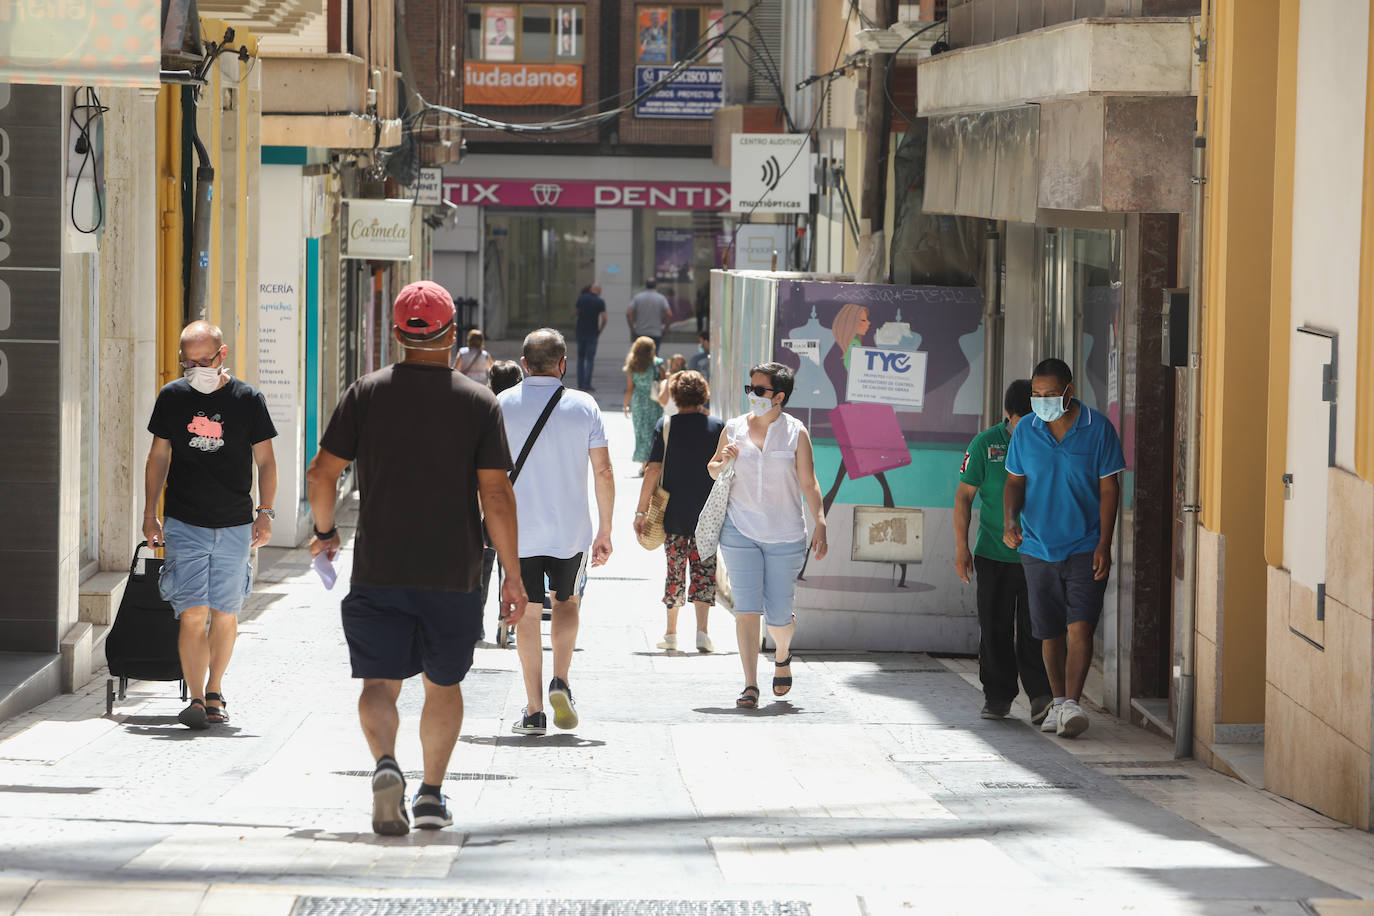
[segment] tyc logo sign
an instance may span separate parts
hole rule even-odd
[[[855,346],[849,352],[847,400],[851,402],[881,403],[891,405],[898,410],[919,411],[923,409],[926,383],[927,355],[925,351],[872,347]]]
[[[907,352],[899,351],[867,350],[866,355],[868,362],[868,370],[872,371],[877,368],[884,372],[907,373],[912,370],[912,362],[911,357]]]

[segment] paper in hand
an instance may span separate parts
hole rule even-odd
[[[337,578],[337,573],[326,552],[322,551],[313,558],[312,565],[327,590],[332,590]]]

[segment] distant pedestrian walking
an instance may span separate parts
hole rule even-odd
[[[158,590],[179,618],[179,655],[191,702],[177,717],[182,724],[197,731],[230,720],[222,684],[236,641],[238,616],[252,583],[251,550],[270,541],[277,476],[272,440],[277,434],[262,393],[224,370],[228,350],[219,327],[197,320],[186,326],[180,337],[180,363],[185,376],[164,386],[157,396],[147,430],[154,435],[145,468],[145,506],[142,531],[150,546],[167,546]],[[260,504],[255,507],[252,496],[253,466],[257,466]],[[157,516],[157,504],[165,485],[165,531]]]
[[[376,763],[372,779],[374,832],[388,836],[409,831],[403,772],[394,755],[399,721],[396,704],[404,680],[421,673],[425,696],[420,722],[424,777],[410,807],[416,828],[439,829],[453,823],[441,787],[464,717],[461,684],[470,668],[482,625],[481,587],[482,527],[479,498],[488,531],[506,574],[501,593],[503,616],[518,621],[527,602],[519,572],[514,495],[507,474],[511,464],[499,408],[491,392],[450,368],[448,359],[455,333],[453,302],[439,285],[423,280],[403,287],[393,306],[393,334],[403,349],[403,360],[358,379],[341,398],[306,475],[315,532],[309,546],[312,555],[336,556],[340,541],[334,518],[339,475],[351,461],[356,467],[361,497],[350,589],[340,608],[354,678],[364,680],[358,706],[362,729]]]
[[[649,337],[639,337],[633,343],[623,368],[626,378],[623,411],[631,417],[635,436],[633,460],[641,465],[640,477],[649,458],[654,430],[663,414],[663,408],[656,397],[654,385],[663,379],[664,361],[656,356],[656,346]]]
[[[1092,659],[1094,632],[1101,615],[1111,564],[1111,549],[1120,492],[1119,473],[1126,468],[1120,441],[1112,422],[1074,397],[1073,375],[1066,362],[1051,358],[1038,363],[1032,375],[1031,407],[1035,416],[1019,424],[1011,438],[1006,462],[1007,478],[1004,495],[1004,544],[1019,551],[1027,582],[1030,615],[1034,635],[1042,641],[1044,661],[1054,700],[1041,728],[1071,739],[1082,733],[1090,724],[1079,703]]]
[[[792,393],[795,378],[789,367],[772,362],[752,367],[746,390],[751,412],[726,422],[708,470],[715,479],[734,461],[734,479],[719,542],[734,600],[738,644],[746,686],[735,703],[741,708],[756,708],[760,697],[757,678],[761,615],[776,646],[773,691],[776,696],[787,695],[792,685],[790,646],[795,632],[794,598],[797,579],[807,554],[806,511],[814,515],[814,555],[819,562],[827,553],[827,530],[810,436],[801,421],[782,411]]]
[[[664,380],[660,383],[658,395],[656,399],[664,411],[664,416],[670,418],[678,412],[677,405],[671,395],[671,381],[674,376],[687,368],[687,358],[681,354],[675,354],[667,360]]]
[[[488,385],[493,394],[497,395],[510,388],[520,384],[523,374],[519,364],[513,361],[499,361],[494,363],[488,374]],[[497,553],[486,533],[485,524],[483,525],[484,543],[482,560],[481,602],[484,613],[488,601],[490,581],[497,557]],[[482,640],[486,640],[485,618],[481,635]],[[497,624],[504,629],[508,625],[504,622]]]
[[[955,500],[954,521],[956,574],[967,583],[976,568],[976,598],[980,624],[979,671],[985,697],[982,718],[994,719],[1006,717],[1018,692],[1018,673],[1030,702],[1032,724],[1041,724],[1048,713],[1052,700],[1039,640],[1032,635],[1025,576],[1020,555],[1003,542],[1003,497],[1007,474],[1005,464],[1010,439],[1018,424],[1031,414],[1031,381],[1019,378],[1007,388],[1004,400],[1005,420],[975,436],[963,458]],[[967,542],[974,498],[979,500],[979,526],[976,544],[971,553]]]
[[[556,329],[540,329],[525,337],[522,363],[529,374],[522,384],[501,394],[500,402],[509,441],[521,444],[514,473],[520,524],[520,569],[530,608],[517,626],[517,646],[528,700],[521,719],[511,727],[515,733],[538,735],[548,731],[544,709],[543,656],[540,623],[546,578],[549,583],[554,676],[548,684],[548,703],[554,710],[554,726],[568,731],[580,723],[569,682],[587,568],[603,565],[612,554],[611,527],[614,497],[614,476],[600,410],[589,394],[565,390],[560,381],[567,367],[566,342]],[[587,486],[588,465],[593,472],[598,524],[594,534],[590,516]]]
[[[474,329],[468,332],[467,345],[459,350],[454,366],[468,378],[481,385],[488,384],[488,373],[494,362],[489,352],[484,349],[484,336],[481,331]]]
[[[710,379],[710,364],[711,360],[710,343],[710,331],[700,331],[698,335],[698,351],[688,358],[687,368],[700,373],[709,385]]]
[[[575,335],[578,349],[577,358],[577,387],[584,391],[593,391],[593,374],[599,338],[607,323],[607,314],[605,302],[601,295],[601,287],[597,284],[592,284],[584,290],[575,303],[574,310],[576,321]]]
[[[670,496],[663,519],[667,568],[663,601],[667,614],[664,638],[657,647],[671,651],[678,649],[677,622],[680,610],[689,599],[696,610],[696,647],[699,652],[712,652],[714,648],[708,633],[709,611],[716,598],[716,555],[702,558],[697,551],[695,532],[701,511],[713,485],[706,465],[713,457],[725,423],[708,413],[709,388],[699,373],[684,370],[671,377],[668,387],[679,412],[657,426],[633,525],[637,536],[642,532],[652,495],[660,483]]]
[[[668,299],[656,290],[656,279],[650,278],[645,283],[645,289],[634,296],[627,309],[626,316],[632,338],[649,337],[654,343],[655,351],[661,349],[663,335],[672,322],[672,310]]]

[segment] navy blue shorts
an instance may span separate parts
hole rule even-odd
[[[1027,584],[1029,610],[1033,635],[1037,640],[1053,639],[1066,634],[1068,623],[1087,622],[1095,629],[1100,619],[1108,580],[1094,580],[1093,575],[1093,552],[1073,554],[1062,561],[1050,562],[1022,553],[1021,560]]]
[[[342,623],[349,649],[353,677],[402,680],[423,672],[435,685],[448,686],[461,682],[472,665],[475,647],[482,633],[481,589],[470,592],[353,586],[341,604]]]

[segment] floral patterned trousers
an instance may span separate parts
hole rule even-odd
[[[689,560],[691,565],[689,600],[713,604],[716,596],[716,559],[714,555],[705,561],[699,557],[695,537],[667,534],[664,547],[667,561],[667,573],[663,602],[668,609],[684,606],[684,580]]]

